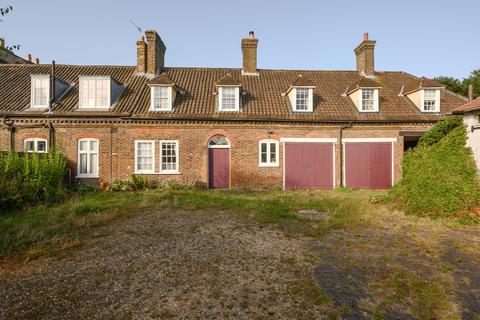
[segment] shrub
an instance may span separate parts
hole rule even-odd
[[[426,133],[419,139],[418,146],[423,147],[431,146],[438,142],[454,129],[460,126],[463,126],[463,120],[462,116],[451,116],[444,120],[440,121],[430,130]]]
[[[136,191],[150,189],[152,186],[152,184],[148,178],[132,174],[132,177],[128,184],[129,189],[132,190]]]
[[[477,206],[480,202],[480,188],[476,169],[470,149],[465,146],[466,140],[465,125],[456,118],[451,118],[435,125],[424,137],[416,148],[405,153],[403,164],[403,178],[389,193],[387,199],[399,207],[405,210],[407,214],[413,214],[421,216],[444,217],[456,216]]]
[[[36,154],[27,154],[21,157],[17,153],[13,152],[5,154],[0,154],[0,194],[0,212],[42,202],[50,202],[62,194],[62,189],[61,182],[65,172],[66,162],[61,152],[55,151],[51,151],[50,153],[40,156]]]
[[[127,191],[129,186],[128,183],[128,182],[121,180],[116,180],[106,188],[108,191],[112,191],[116,192],[121,191]]]

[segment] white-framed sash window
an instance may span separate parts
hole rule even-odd
[[[78,139],[78,166],[77,177],[90,177],[94,178],[98,177],[99,171],[99,140],[90,138]]]
[[[47,140],[42,138],[30,138],[24,140],[24,151],[28,153],[46,153],[47,151]]]
[[[240,94],[239,92],[240,88],[238,87],[223,86],[219,88],[218,97],[218,101],[219,111],[227,112],[230,111],[240,111]]]
[[[49,104],[50,92],[50,74],[41,74],[39,75],[31,75],[31,108],[48,108]]]
[[[268,139],[264,139],[259,141],[259,167],[275,167],[279,166],[279,144],[277,140]]]
[[[177,140],[160,140],[160,173],[166,173],[164,174],[173,173],[179,173],[179,145]]]
[[[172,111],[172,87],[166,86],[151,86],[151,104],[150,111]]]
[[[135,173],[155,173],[155,142],[152,140],[135,140]]]
[[[111,79],[108,77],[86,76],[79,78],[79,108],[92,109],[98,108],[99,109],[106,109],[110,108],[111,100]]]

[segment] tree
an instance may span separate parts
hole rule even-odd
[[[480,96],[480,68],[471,72],[469,77],[465,78],[461,80],[451,77],[446,76],[442,76],[434,78],[434,80],[446,86],[447,89],[458,94],[466,96],[468,95],[468,89],[469,83],[473,85],[473,98]]]
[[[463,83],[464,82],[452,77],[445,76],[441,76],[439,77],[434,78],[435,81],[440,83],[446,86],[448,90],[449,90],[458,94],[465,95],[467,94],[466,89]]]

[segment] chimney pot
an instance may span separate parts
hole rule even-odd
[[[369,39],[369,33],[367,32],[365,33],[364,34],[364,41],[368,41]]]
[[[468,100],[469,102],[473,100],[473,86],[474,85],[470,84],[468,86]]]
[[[29,52],[29,55],[28,53],[26,59],[30,62],[32,62],[32,56]]]
[[[36,58],[35,59],[35,64],[40,64],[40,61],[38,57]]]
[[[4,38],[1,38],[0,36],[0,48],[5,48],[5,42]]]
[[[257,68],[257,53],[258,39],[254,37],[254,32],[250,30],[248,38],[242,38],[241,45],[243,57],[242,70],[242,74],[247,75],[258,75]]]

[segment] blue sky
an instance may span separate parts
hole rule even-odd
[[[259,40],[258,59],[259,68],[278,69],[312,69],[347,70],[355,68],[353,48],[361,41],[364,32],[369,32],[371,39],[377,40],[376,53],[376,70],[401,70],[420,76],[450,75],[460,78],[467,77],[471,70],[480,68],[480,45],[478,29],[479,0],[434,1],[430,0],[376,1],[364,1],[250,0],[233,1],[203,0],[112,1],[108,0],[52,1],[0,0],[0,6],[13,5],[15,10],[0,25],[0,34],[10,44],[21,44],[20,56],[31,53],[45,63],[55,59],[57,63],[134,65],[136,57],[136,41],[140,35],[128,19],[133,20],[144,29],[156,29],[167,45],[166,66],[241,67],[240,39],[253,29]]]

